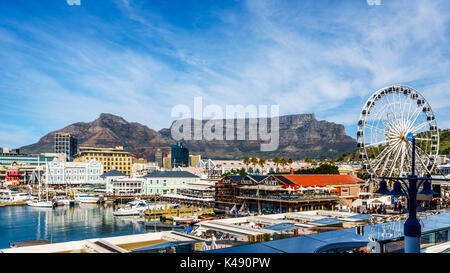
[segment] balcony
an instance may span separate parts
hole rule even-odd
[[[241,194],[241,195],[236,197],[236,198],[241,199],[249,199],[266,201],[270,201],[293,202],[302,202],[322,200],[335,200],[339,197],[335,194],[316,194],[294,195],[267,195],[245,194]]]

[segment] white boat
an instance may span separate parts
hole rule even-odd
[[[0,202],[3,203],[3,202],[7,203],[14,202],[18,202],[27,201],[32,199],[32,196],[28,193],[24,192],[12,191],[8,189],[4,190],[0,190]]]
[[[173,217],[173,222],[176,223],[185,223],[185,222],[187,223],[193,221],[191,222],[195,222],[199,220],[198,216],[196,215],[191,215],[193,216],[181,217]]]
[[[80,194],[75,196],[75,201],[81,203],[98,203],[100,199],[100,197],[96,196],[92,196],[88,194]]]
[[[53,208],[55,204],[54,203],[53,201],[49,200],[48,195],[48,186],[46,183],[46,198],[45,200],[41,200],[41,183],[40,172],[38,171],[38,183],[39,188],[38,193],[38,200],[30,200],[26,202],[27,205],[33,207],[42,207]],[[47,171],[48,169],[48,165],[47,167]],[[47,162],[46,161],[46,166],[47,164]],[[39,166],[39,161],[38,164]]]
[[[47,207],[52,208],[54,203],[52,201],[42,200],[30,200],[26,202],[27,205],[33,207]]]
[[[135,200],[120,208],[114,212],[113,213],[114,216],[128,216],[139,215],[145,212],[145,210],[149,208],[149,204],[144,200]]]
[[[74,205],[75,201],[75,200],[70,199],[66,196],[62,195],[64,196],[56,196],[55,198],[55,202],[56,202],[58,206],[70,206]]]

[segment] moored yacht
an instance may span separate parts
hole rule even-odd
[[[64,195],[60,196],[56,196],[54,199],[58,206],[73,206],[75,204],[75,200],[71,199]]]
[[[149,204],[144,200],[143,200],[138,199],[133,201],[113,212],[114,217],[115,216],[130,216],[143,214],[145,210],[149,208]]]
[[[30,200],[26,202],[27,205],[33,207],[47,207],[51,208],[54,207],[54,203],[52,201],[48,200]]]
[[[33,199],[32,198],[30,194],[25,192],[14,191],[7,189],[5,190],[0,190],[0,201],[1,203],[6,202],[6,203],[15,202],[21,202],[29,200]]]
[[[79,194],[75,196],[75,201],[81,203],[98,203],[100,199],[98,196],[92,196],[88,194]]]

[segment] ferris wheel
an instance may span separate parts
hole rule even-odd
[[[416,175],[423,176],[432,172],[437,162],[439,143],[439,133],[435,116],[430,105],[423,95],[413,88],[399,85],[380,89],[371,95],[362,109],[358,123],[357,136],[357,142],[363,169],[367,171],[372,181],[378,177],[389,176],[403,177],[411,174],[412,152],[412,144],[407,138],[408,133],[412,133],[415,137]]]

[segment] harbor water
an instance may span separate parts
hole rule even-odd
[[[54,243],[70,241],[83,240],[91,238],[100,238],[144,233],[152,231],[144,228],[146,222],[143,217],[137,216],[117,217],[113,216],[113,206],[109,205],[85,204],[78,204],[72,207],[40,208],[25,206],[14,206],[0,207],[0,249],[5,248],[9,248],[10,243],[30,240],[41,239],[50,241]]]

